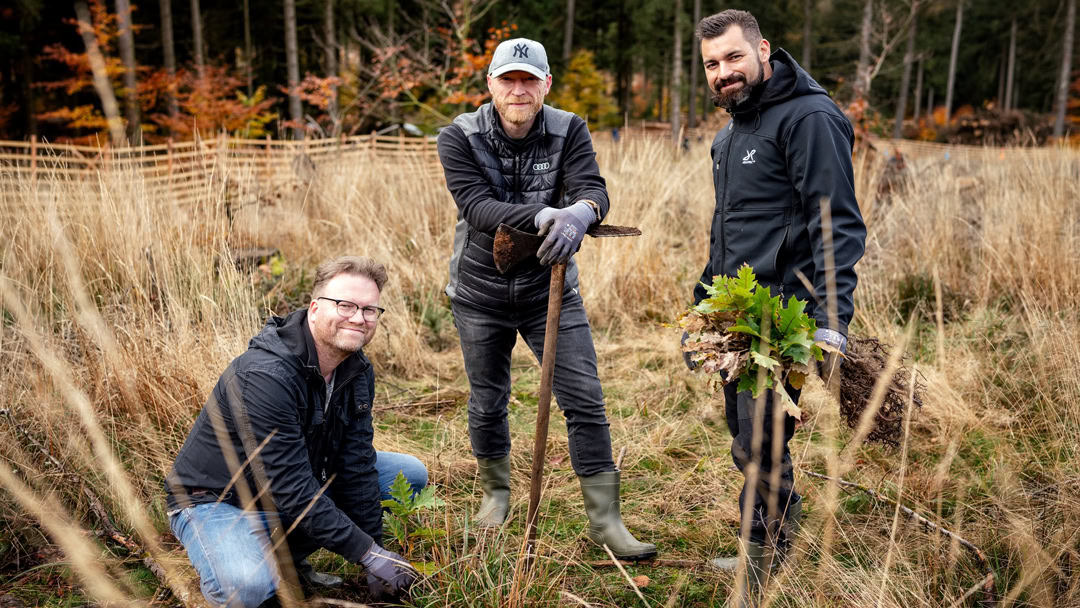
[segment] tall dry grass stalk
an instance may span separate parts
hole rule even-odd
[[[0,406],[102,495],[120,524],[158,555],[157,531],[166,529],[161,481],[217,376],[271,314],[304,304],[315,264],[344,252],[367,255],[385,262],[392,273],[382,301],[389,310],[369,351],[380,374],[379,402],[406,400],[424,386],[467,388],[444,291],[456,208],[441,181],[421,177],[419,160],[318,166],[313,180],[256,205],[261,178],[219,154],[207,162],[216,178],[195,201],[178,202],[120,162],[90,183],[70,183],[53,174],[15,185],[14,203],[0,210],[0,280],[3,286],[3,321],[0,333]],[[876,488],[973,541],[991,556],[1006,605],[1080,606],[1080,473],[1075,465],[1080,444],[1080,207],[1080,154],[1063,150],[1033,150],[1000,158],[993,153],[908,156],[906,174],[886,192],[882,158],[857,158],[858,192],[869,230],[867,254],[858,267],[856,331],[909,347],[929,385],[927,404],[912,422],[901,454],[859,445],[839,423],[830,396],[812,386],[802,401],[811,418],[791,446],[797,467],[843,476]],[[594,329],[615,444],[630,447],[624,464],[624,515],[637,534],[658,542],[665,556],[701,559],[735,547],[739,477],[729,471],[729,441],[702,380],[684,373],[672,330],[661,327],[685,307],[707,257],[712,195],[707,147],[699,143],[681,155],[660,139],[598,144],[598,158],[613,200],[608,222],[642,227],[641,238],[587,241],[578,255],[582,290]],[[582,518],[576,481],[565,465],[565,434],[553,429],[548,501],[540,542],[551,551],[536,580],[515,579],[517,532],[475,538],[463,532],[476,495],[461,408],[430,414],[398,410],[380,419],[379,447],[421,454],[451,505],[436,517],[447,536],[416,558],[434,562],[439,572],[416,592],[416,605],[472,606],[585,604],[603,607],[641,602],[618,573],[603,573],[587,564],[599,555],[572,537]],[[960,548],[904,525],[894,505],[877,504],[801,475],[796,480],[811,507],[794,562],[779,573],[767,599],[774,606],[942,606],[957,602],[983,574]],[[74,580],[100,602],[117,601],[136,592],[110,583],[103,571],[121,568],[80,536],[86,510],[78,490],[20,443],[15,431],[1,420],[0,531],[18,555],[27,555],[45,532],[75,563]],[[720,605],[732,581],[699,570],[668,588],[661,573],[642,592],[653,605]],[[516,446],[527,445],[535,363],[519,351],[512,431]],[[275,248],[281,256],[261,267],[233,262],[238,251]],[[528,456],[515,449],[515,512],[522,512]]]

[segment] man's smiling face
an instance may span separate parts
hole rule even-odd
[[[550,75],[543,79],[524,71],[511,71],[495,77],[488,76],[487,81],[495,107],[502,119],[513,125],[528,125],[540,110],[544,99],[550,88],[552,79]]]
[[[741,27],[732,24],[721,36],[701,41],[702,58],[714,104],[729,110],[746,100],[753,88],[771,76],[771,68],[768,63],[770,52],[770,46],[767,40],[761,39],[756,45],[747,40]]]
[[[335,353],[345,357],[361,349],[371,341],[377,328],[378,320],[370,321],[366,320],[362,309],[367,306],[378,307],[380,298],[380,291],[374,281],[362,275],[342,273],[329,280],[309,306],[309,316],[311,321],[312,335],[317,347],[321,352]],[[359,307],[351,317],[347,318],[338,313],[338,306],[332,301],[321,297],[352,302]]]

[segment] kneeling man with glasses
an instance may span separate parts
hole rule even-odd
[[[382,548],[382,500],[389,498],[389,487],[400,471],[418,492],[427,484],[427,468],[413,456],[373,449],[372,402],[375,392],[373,368],[361,349],[372,340],[384,309],[379,307],[380,293],[388,277],[384,266],[368,258],[345,256],[318,266],[309,307],[271,320],[222,374],[183,445],[165,482],[170,525],[199,575],[203,594],[213,606],[257,606],[279,594],[283,581],[297,581],[309,588],[341,585],[341,578],[314,572],[306,557],[322,547],[366,568],[367,581],[375,600],[399,596],[415,581],[417,574],[401,556]]]

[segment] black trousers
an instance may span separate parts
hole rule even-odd
[[[733,438],[731,450],[734,465],[747,476],[750,463],[758,464],[757,479],[752,488],[747,477],[740,495],[740,513],[744,522],[747,508],[751,508],[749,536],[751,541],[759,544],[774,543],[785,545],[788,541],[782,534],[780,526],[788,505],[800,499],[793,487],[793,468],[788,443],[794,433],[796,420],[784,412],[772,391],[767,391],[756,400],[749,391],[737,392],[737,381],[725,385],[725,412],[728,426]],[[793,401],[798,402],[801,391],[787,385],[786,389]],[[759,435],[755,437],[755,415],[760,416]],[[776,429],[777,416],[783,417]],[[775,453],[779,449],[779,458]]]

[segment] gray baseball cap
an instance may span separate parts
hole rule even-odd
[[[511,71],[524,71],[544,80],[550,73],[546,50],[541,43],[523,38],[517,38],[504,41],[497,46],[488,69],[488,76],[496,77]]]

